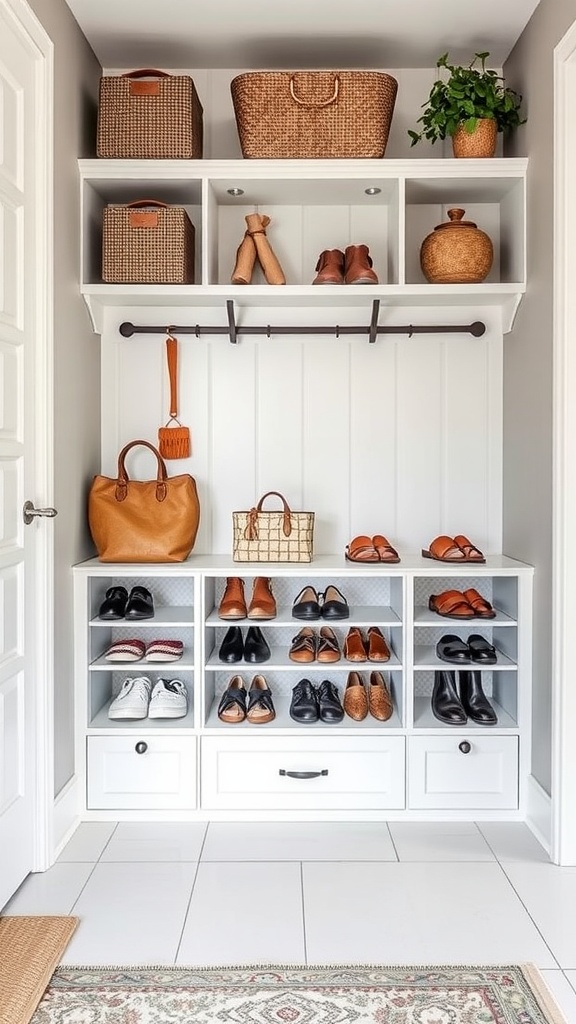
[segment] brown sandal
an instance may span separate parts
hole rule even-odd
[[[396,550],[383,535],[375,535],[372,539],[372,543],[377,552],[378,556],[380,562],[395,563],[401,562],[399,556]]]
[[[458,535],[454,537],[454,542],[462,551],[466,560],[470,562],[485,563],[485,558],[482,552],[468,540],[468,538],[463,535]]]
[[[379,555],[372,542],[370,537],[363,535],[359,535],[351,540],[345,551],[345,556],[347,560],[358,562],[376,562],[380,561]]]
[[[475,616],[483,618],[494,618],[496,613],[491,604],[485,599],[480,594],[475,588],[470,588],[463,592],[463,595],[471,606],[474,612]]]
[[[464,594],[455,590],[449,590],[438,595],[431,595],[429,599],[429,609],[442,616],[447,617],[461,619],[469,619],[474,617],[475,613],[471,603],[466,599]]]
[[[440,535],[433,540],[428,549],[422,549],[422,556],[440,561],[457,562],[467,561],[464,551],[458,546],[452,538],[444,535]]]

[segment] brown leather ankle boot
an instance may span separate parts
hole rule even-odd
[[[315,285],[338,285],[344,284],[344,253],[337,249],[323,251],[320,255],[316,267],[317,275],[312,283]]]
[[[276,617],[276,602],[271,589],[271,579],[263,577],[255,577],[253,585],[253,591],[248,610],[248,618],[255,619],[270,619]]]
[[[244,593],[244,582],[241,578],[235,577],[227,578],[225,590],[218,611],[219,618],[233,620],[242,619],[247,616],[247,610]]]
[[[378,278],[375,272],[371,269],[373,264],[369,252],[368,246],[363,244],[348,246],[345,251],[345,261],[344,276],[346,284],[378,284]]]

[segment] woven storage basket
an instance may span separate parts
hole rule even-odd
[[[203,157],[203,111],[192,78],[185,75],[171,75],[152,69],[142,69],[125,75],[101,77],[100,84],[97,135],[97,156],[103,158],[193,159]]]
[[[184,209],[154,200],[144,199],[125,205],[108,205],[103,212],[102,277],[105,283],[165,283],[194,284],[195,229]]]
[[[448,210],[449,221],[439,224],[424,240],[421,247],[420,256],[421,267],[427,280],[432,283],[480,283],[485,279],[491,268],[493,260],[493,247],[490,237],[473,222],[462,220],[465,210],[457,208]]]
[[[303,72],[251,72],[235,77],[230,84],[242,153],[245,158],[379,158],[384,156],[397,92],[397,81],[387,74],[375,72],[307,71]]]

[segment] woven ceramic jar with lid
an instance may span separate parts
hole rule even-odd
[[[447,211],[449,220],[439,225],[425,238],[420,250],[420,260],[423,273],[430,283],[481,283],[489,273],[493,260],[493,247],[490,237],[472,222],[463,219],[466,210],[454,208]]]

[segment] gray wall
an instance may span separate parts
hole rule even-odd
[[[55,505],[59,512],[55,521],[55,796],[72,776],[74,769],[73,605],[71,564],[94,553],[86,527],[85,503],[86,486],[100,465],[100,361],[99,338],[92,333],[84,303],[79,293],[79,262],[80,230],[77,158],[95,155],[95,118],[100,67],[64,0],[28,0],[54,45],[55,134],[54,139],[54,379]]]
[[[504,340],[504,552],[535,565],[533,742],[533,775],[549,794],[551,789],[552,521],[552,437],[553,421],[552,396],[553,254],[553,155],[554,107],[553,50],[576,18],[576,0],[542,0],[503,68],[507,84],[523,93],[528,120],[506,147],[507,156],[527,155],[530,159],[528,179],[528,293],[522,301],[513,333]]]

